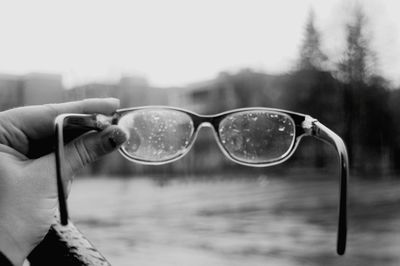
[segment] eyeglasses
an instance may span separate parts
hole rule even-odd
[[[268,108],[251,108],[237,109],[214,115],[200,115],[183,109],[161,106],[142,107],[117,110],[111,117],[97,114],[62,114],[55,119],[55,126],[57,146],[56,154],[57,180],[60,216],[61,224],[68,225],[68,214],[63,183],[64,141],[63,131],[65,126],[75,126],[99,131],[112,124],[120,126],[128,135],[128,139],[119,149],[120,153],[129,160],[138,163],[152,165],[157,165],[169,163],[179,159],[189,152],[195,141],[200,128],[205,127],[212,128],[219,147],[227,158],[239,164],[255,167],[266,167],[281,163],[289,159],[296,149],[301,139],[305,136],[312,136],[330,144],[335,148],[339,156],[340,168],[340,174],[337,243],[337,254],[343,255],[346,247],[347,229],[347,182],[349,174],[348,156],[344,142],[339,136],[311,116],[284,110]]]

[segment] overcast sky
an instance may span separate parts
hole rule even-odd
[[[32,72],[62,73],[66,87],[92,81],[110,81],[118,79],[122,75],[145,75],[152,85],[163,86],[181,85],[212,78],[220,71],[249,67],[273,73],[285,72],[292,68],[296,60],[304,31],[304,27],[310,8],[315,10],[317,26],[321,32],[324,50],[332,60],[338,60],[343,50],[344,28],[351,1],[337,0],[258,0],[169,0],[93,1],[77,0],[61,1],[51,0],[19,1],[1,1],[0,8],[0,73],[22,74]],[[400,84],[400,15],[400,0],[364,0],[365,11],[369,17],[372,45],[379,57],[382,74],[396,84]]]

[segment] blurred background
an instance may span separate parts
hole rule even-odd
[[[212,114],[235,108],[255,106],[282,108],[311,115],[339,134],[346,141],[351,164],[349,231],[348,251],[343,258],[335,254],[338,189],[338,163],[334,148],[314,139],[304,139],[291,159],[281,165],[260,169],[236,165],[226,159],[218,149],[211,131],[202,130],[191,152],[179,161],[163,166],[145,166],[128,162],[116,152],[85,169],[76,180],[69,200],[72,218],[76,224],[113,265],[399,265],[400,261],[400,103],[400,20],[397,15],[400,5],[396,0],[345,1],[341,0],[219,1],[120,1],[5,1],[0,3],[0,110],[27,105],[61,102],[92,97],[118,97],[122,107],[165,105],[181,107],[202,114]]]

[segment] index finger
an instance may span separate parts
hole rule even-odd
[[[114,112],[119,106],[119,100],[115,98],[95,98],[93,99],[87,99],[79,101],[69,102],[57,104],[50,104],[22,107],[9,110],[3,113],[6,115],[8,121],[15,127],[23,132],[25,136],[31,139],[40,139],[48,137],[54,134],[54,121],[57,116],[64,113],[77,113],[84,114],[99,113],[108,115]]]

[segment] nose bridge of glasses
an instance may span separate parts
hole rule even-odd
[[[199,133],[200,129],[204,128],[208,128],[214,132],[212,133],[216,133],[216,130],[214,125],[213,124],[213,117],[209,116],[199,116],[196,118],[197,120],[195,124],[196,124],[196,128],[197,134]]]
[[[213,126],[211,122],[207,121],[203,121],[199,123],[198,128],[200,129],[204,127],[207,128],[213,128]]]
[[[216,116],[210,115],[197,115],[197,116],[192,118],[194,121],[196,134],[195,132],[196,137],[199,133],[200,129],[205,128],[207,128],[211,130],[214,136],[218,139],[217,132],[215,117]]]
[[[216,142],[220,145],[220,140],[219,142],[217,130],[213,124],[212,121],[207,120],[203,120],[197,124],[197,126],[195,130],[195,134],[194,135],[192,145],[196,141],[197,137],[199,134],[201,129],[203,128],[208,129],[209,133],[206,133],[207,136],[203,135],[202,137],[206,137],[214,138]],[[205,133],[204,131],[203,134]],[[210,134],[212,135],[207,135]]]
[[[215,115],[201,115],[195,114],[197,115],[192,115],[191,117],[194,123],[195,128],[198,129],[202,128],[203,127],[208,127],[216,129],[215,128]]]

